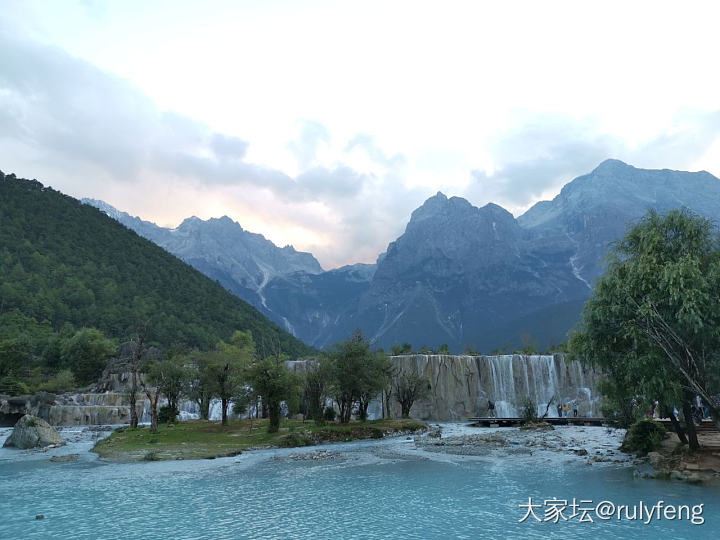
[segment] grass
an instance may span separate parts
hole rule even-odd
[[[261,419],[252,421],[252,429],[249,420],[235,420],[224,426],[217,422],[201,421],[192,421],[173,424],[160,425],[157,433],[151,433],[148,427],[130,428],[120,428],[107,438],[98,442],[92,450],[103,459],[111,461],[148,461],[190,459],[211,459],[237,455],[246,450],[273,447],[294,447],[362,439],[381,438],[388,435],[427,430],[426,423],[410,419],[386,419],[346,424],[328,423],[320,427],[309,421],[283,420],[279,433],[267,433],[268,421]]]

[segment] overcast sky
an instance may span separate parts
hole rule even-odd
[[[478,207],[492,201],[519,215],[536,201],[555,197],[562,185],[613,156],[638,167],[706,170],[720,177],[720,79],[715,2],[445,2],[183,1],[0,0],[0,170],[39,180],[73,196],[97,198],[160,225],[174,227],[191,214],[205,219],[227,214],[249,231],[261,233],[277,244],[313,252],[326,269],[353,262],[372,262],[403,230],[412,210],[437,191],[466,197]]]

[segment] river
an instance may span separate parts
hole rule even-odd
[[[155,538],[279,538],[609,538],[717,538],[720,534],[720,492],[711,488],[636,478],[628,462],[589,464],[584,460],[565,454],[538,452],[532,454],[469,456],[424,451],[405,438],[339,444],[301,449],[279,449],[248,452],[237,457],[212,460],[119,464],[101,462],[90,452],[92,434],[73,428],[62,431],[72,441],[65,447],[46,452],[0,449],[0,538],[66,538],[89,539]],[[601,501],[632,507],[657,505],[689,507],[682,519],[626,519],[625,513],[603,521],[594,510]],[[590,449],[605,437],[603,428],[589,428],[582,432]],[[66,463],[49,462],[50,455],[79,453],[78,461]],[[444,432],[469,429],[446,423]],[[521,522],[531,503],[534,515]],[[702,505],[702,514],[696,512],[694,525],[692,507]],[[1,445],[10,430],[0,434]]]

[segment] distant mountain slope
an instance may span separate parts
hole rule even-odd
[[[635,168],[620,161],[611,159],[605,161],[590,173],[579,177],[568,183],[552,201],[539,202],[517,219],[519,225],[537,237],[556,243],[569,240],[574,245],[572,265],[577,275],[590,284],[603,272],[602,261],[609,243],[622,237],[629,222],[639,218],[652,208],[659,212],[663,212],[684,206],[705,217],[715,219],[720,218],[720,180],[706,172],[687,172],[668,170],[649,170]]]
[[[181,257],[237,295],[248,300],[282,326],[311,345],[322,347],[348,337],[358,327],[379,346],[386,347],[403,342],[434,347],[446,342],[455,353],[469,346],[485,353],[497,348],[519,347],[527,334],[541,349],[561,341],[579,318],[580,311],[603,267],[603,259],[611,243],[623,236],[628,225],[652,208],[661,212],[684,206],[710,219],[720,219],[720,181],[709,173],[638,169],[617,160],[606,160],[594,170],[569,182],[552,201],[539,202],[517,219],[496,204],[476,208],[466,200],[437,193],[413,213],[404,234],[390,244],[375,265],[354,265],[323,273],[312,255],[289,252],[290,264],[280,250],[260,236],[247,233],[227,218],[203,222],[192,217],[172,232],[105,206],[104,211]],[[262,239],[253,244],[242,239],[249,237]],[[244,255],[230,256],[235,249]]]
[[[57,330],[67,322],[75,326],[94,326],[113,337],[128,338],[139,323],[149,320],[152,340],[166,346],[179,342],[203,348],[211,347],[220,339],[228,339],[235,329],[251,330],[257,343],[280,348],[293,356],[312,353],[312,349],[279,328],[250,306],[164,250],[137,235],[96,209],[34,181],[24,180],[0,173],[0,300],[0,310],[18,309],[23,313],[40,321],[47,318]]]
[[[83,199],[83,203],[94,206],[132,230],[160,246],[223,285],[228,290],[252,304],[269,316],[274,315],[266,306],[265,287],[272,278],[299,272],[318,274],[322,272],[321,266],[311,254],[297,251],[291,246],[280,248],[259,234],[249,232],[226,216],[204,220],[194,217],[186,219],[175,229],[164,228],[125,213],[102,201]],[[283,318],[275,313],[274,319],[280,322]]]
[[[357,310],[339,314],[335,327],[324,330],[327,337],[316,344],[323,345],[346,336],[354,327],[359,327],[381,347],[409,340],[415,347],[425,344],[433,347],[445,342],[456,352],[468,345],[483,351],[520,346],[525,334],[543,348],[561,341],[579,318],[580,311],[603,267],[603,259],[611,243],[623,236],[629,224],[652,208],[661,212],[684,206],[710,219],[720,218],[720,180],[706,172],[687,172],[638,169],[616,160],[606,160],[593,171],[568,183],[553,201],[539,202],[517,220],[496,204],[477,209],[464,199],[436,194],[414,212],[403,236],[391,243],[371,282],[357,301]]]

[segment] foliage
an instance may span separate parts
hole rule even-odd
[[[61,357],[63,364],[69,366],[79,383],[87,384],[97,380],[109,360],[116,350],[116,344],[106,338],[99,330],[91,328],[82,328],[61,345]]]
[[[310,364],[303,375],[303,392],[308,403],[308,413],[310,418],[318,424],[323,424],[325,420],[323,413],[323,408],[328,392],[328,387],[330,383],[330,365],[328,361],[324,359]]]
[[[405,342],[399,345],[391,345],[391,352],[393,356],[408,354],[412,352],[412,346],[409,342]]]
[[[520,413],[521,423],[525,424],[537,422],[538,418],[537,411],[537,407],[535,403],[529,396],[526,396],[521,399],[520,404]]]
[[[76,387],[76,383],[74,375],[72,371],[68,369],[65,369],[60,371],[53,377],[39,386],[39,390],[43,391],[59,393],[60,392],[66,392],[74,390]]]
[[[158,419],[159,423],[165,424],[175,422],[177,417],[179,414],[179,410],[174,406],[168,404],[161,407],[158,412]]]
[[[268,427],[269,432],[276,432],[279,428],[282,402],[289,400],[300,391],[300,382],[296,376],[288,370],[282,361],[271,358],[267,358],[252,365],[249,371],[249,382],[253,388],[261,397],[268,409],[270,421]]]
[[[150,362],[145,368],[149,382],[153,385],[157,387],[159,392],[167,398],[169,410],[177,411],[180,395],[182,393],[188,374],[183,364],[184,358],[182,354],[157,361]],[[176,412],[172,419],[178,414]]]
[[[636,453],[640,456],[644,456],[648,453],[657,449],[665,437],[666,430],[661,424],[649,419],[643,419],[633,424],[629,429],[623,442],[621,449],[626,452]]]
[[[18,179],[14,176],[0,173],[0,274],[0,318],[6,319],[9,312],[29,320],[27,328],[14,324],[10,332],[0,324],[0,339],[21,339],[24,357],[12,356],[12,366],[25,366],[39,358],[43,365],[52,367],[52,352],[43,353],[44,347],[52,345],[52,334],[59,334],[66,324],[73,328],[94,327],[110,338],[125,339],[131,335],[139,320],[151,320],[149,341],[166,348],[177,342],[203,350],[211,349],[219,340],[228,340],[235,329],[247,330],[264,343],[271,343],[283,352],[297,356],[310,354],[314,351],[269,321],[256,310],[183,262],[94,208],[33,181]],[[93,368],[74,375],[81,381],[87,381]],[[6,358],[0,358],[0,377],[7,374]]]
[[[415,401],[423,399],[429,395],[430,391],[430,383],[428,379],[413,371],[406,372],[400,371],[393,380],[395,398],[401,406],[401,413],[403,418],[409,418],[411,408]]]
[[[627,422],[656,400],[669,406],[683,402],[699,393],[709,405],[720,386],[720,250],[710,222],[685,210],[680,210],[661,215],[651,211],[630,230],[609,255],[607,272],[599,280],[584,309],[580,329],[571,337],[570,350],[583,360],[601,368],[608,377],[605,386],[610,403],[614,404],[622,421]]]
[[[214,350],[204,354],[207,360],[205,364],[211,395],[219,398],[222,403],[222,424],[226,426],[228,422],[227,413],[228,407],[231,400],[245,384],[246,372],[254,355],[254,342],[249,332],[235,331],[232,337],[231,343],[219,342]]]
[[[328,422],[334,422],[336,418],[337,415],[335,409],[331,406],[326,406],[323,415],[324,420]]]
[[[279,446],[284,447],[298,447],[311,446],[315,443],[311,439],[300,433],[294,432],[282,437],[279,441]]]
[[[328,367],[331,381],[330,392],[337,404],[340,411],[340,422],[345,423],[350,421],[353,408],[357,403],[359,411],[358,416],[363,420],[367,418],[367,409],[369,402],[383,390],[390,374],[391,366],[389,359],[384,355],[373,353],[370,349],[370,344],[364,338],[360,332],[356,331],[351,339],[337,344],[330,348],[328,355]]]
[[[7,376],[0,378],[0,393],[12,395],[22,395],[29,394],[30,390],[28,386],[22,381],[12,376]]]

